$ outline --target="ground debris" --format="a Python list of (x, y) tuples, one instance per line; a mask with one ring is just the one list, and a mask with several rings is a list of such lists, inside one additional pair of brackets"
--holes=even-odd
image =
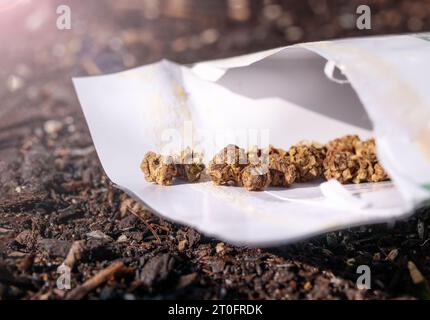
[(408, 261), (408, 267), (410, 275), (411, 278), (414, 285), (414, 290), (417, 297), (421, 299), (430, 300), (430, 288), (428, 283), (422, 274), (416, 266), (414, 262), (410, 261)]
[(63, 264), (67, 266), (72, 270), (76, 263), (77, 262), (82, 258), (83, 253), (85, 249), (85, 242), (81, 240), (82, 241), (77, 241), (73, 242), (67, 255), (65, 260), (64, 260)]
[(58, 257), (66, 257), (69, 251), (72, 244), (70, 241), (54, 239), (40, 239), (36, 242), (38, 247), (42, 252), (46, 252), (49, 256)]
[(103, 270), (99, 271), (96, 275), (89, 279), (81, 285), (77, 287), (68, 293), (66, 297), (67, 300), (79, 300), (83, 298), (90, 292), (105, 282), (110, 278), (116, 275), (115, 274), (119, 272), (125, 267), (123, 261), (115, 261)]
[(140, 278), (142, 282), (145, 286), (149, 288), (153, 286), (154, 284), (159, 283), (167, 279), (173, 269), (175, 262), (175, 258), (168, 254), (160, 254), (150, 259), (145, 264), (142, 269), (140, 273)]

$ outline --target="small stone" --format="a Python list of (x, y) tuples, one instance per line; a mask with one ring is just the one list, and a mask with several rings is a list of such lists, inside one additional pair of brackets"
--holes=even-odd
[(126, 293), (126, 295), (125, 293), (123, 297), (125, 301), (126, 300), (131, 300), (129, 301), (133, 300), (136, 300), (136, 296), (135, 295), (130, 293)]
[(356, 262), (357, 261), (353, 258), (351, 258), (347, 260), (346, 263), (348, 266), (354, 266)]
[(178, 247), (178, 251), (183, 252), (186, 248), (188, 244), (188, 241), (186, 240), (181, 240), (180, 242), (179, 240)]
[(214, 29), (205, 29), (201, 34), (201, 41), (206, 44), (212, 44), (216, 42), (219, 38), (219, 34), (218, 30)]
[(119, 236), (117, 240), (117, 242), (127, 242), (128, 240), (127, 236), (124, 234), (120, 236)]
[(14, 92), (20, 89), (24, 86), (24, 82), (22, 78), (16, 75), (10, 75), (7, 80), (6, 85), (10, 92)]
[(181, 289), (188, 286), (194, 282), (197, 278), (197, 273), (192, 273), (190, 274), (181, 276), (178, 281), (176, 289)]
[(224, 250), (225, 252), (225, 244), (222, 242), (221, 242), (217, 244), (215, 249), (218, 254), (223, 252)]
[(34, 242), (34, 238), (33, 234), (31, 230), (24, 230), (16, 236), (15, 241), (24, 246), (29, 246)]
[(89, 238), (96, 239), (100, 239), (112, 241), (113, 240), (112, 238), (101, 231), (99, 230), (95, 230), (97, 231), (93, 231), (85, 234)]
[(304, 284), (304, 289), (306, 290), (310, 290), (312, 288), (312, 284), (308, 281)]
[(150, 287), (157, 283), (161, 282), (167, 279), (173, 269), (175, 262), (175, 258), (166, 253), (165, 254), (161, 254), (150, 259), (144, 266), (141, 272), (140, 277), (142, 281), (145, 286)]
[(373, 260), (376, 261), (380, 261), (381, 259), (381, 254), (378, 252), (373, 255)]
[(43, 127), (45, 132), (50, 135), (55, 135), (59, 133), (63, 128), (64, 126), (62, 122), (57, 120), (49, 120), (45, 122)]
[(225, 261), (221, 259), (214, 259), (216, 260), (211, 260), (210, 265), (212, 269), (212, 272), (217, 273), (219, 273), (223, 271), (225, 266)]
[(46, 252), (51, 256), (56, 257), (66, 257), (69, 251), (72, 244), (70, 241), (60, 240), (56, 239), (52, 239), (46, 238), (48, 239), (42, 239), (38, 241), (38, 248)]
[(263, 12), (263, 16), (267, 19), (273, 21), (273, 20), (277, 20), (282, 14), (282, 6), (277, 4), (272, 4), (264, 7)]

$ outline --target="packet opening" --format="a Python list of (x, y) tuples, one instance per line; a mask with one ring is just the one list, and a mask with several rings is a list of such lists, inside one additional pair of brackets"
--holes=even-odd
[[(288, 101), (308, 110), (349, 124), (365, 130), (372, 130), (373, 126), (361, 102), (356, 93), (349, 83), (337, 83), (330, 80), (326, 75), (324, 71), (328, 61), (316, 53), (300, 47), (292, 47), (284, 49), (248, 66), (230, 68), (226, 70), (216, 83), (238, 94), (252, 99), (277, 98)], [(345, 77), (336, 68), (334, 76), (341, 79)]]

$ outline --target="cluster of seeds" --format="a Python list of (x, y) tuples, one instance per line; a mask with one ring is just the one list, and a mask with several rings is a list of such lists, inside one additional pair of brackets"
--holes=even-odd
[[(296, 182), (307, 182), (317, 179), (335, 179), (343, 183), (377, 182), (389, 179), (379, 162), (376, 155), (376, 148), (374, 139), (362, 141), (356, 135), (350, 135), (335, 139), (324, 145), (313, 142), (302, 142), (292, 146), (288, 151), (270, 146), (264, 149), (254, 147), (247, 151), (234, 145), (228, 145), (215, 155), (208, 163), (207, 172), (214, 184), (219, 185), (232, 185), (241, 186), (250, 191), (261, 191), (270, 186), (275, 187), (287, 187)], [(191, 182), (197, 182), (205, 168), (202, 157), (187, 148), (178, 155), (170, 156), (162, 156), (149, 151), (140, 165), (147, 181), (163, 185), (170, 185), (175, 177)]]
[(370, 139), (365, 141), (361, 141), (358, 136), (345, 136), (345, 137), (334, 140), (327, 144), (327, 153), (324, 162), (324, 175), (326, 179), (335, 179), (343, 183), (379, 182), (380, 181), (388, 180), (388, 176), (383, 168), (378, 161), (376, 153), (376, 147), (374, 139)]
[(185, 181), (191, 182), (195, 182), (199, 180), (205, 168), (202, 157), (198, 154), (194, 152), (189, 148), (182, 150), (179, 154), (172, 156), (165, 156), (151, 152), (146, 153), (140, 165), (141, 170), (144, 174), (146, 180), (160, 185), (171, 185), (175, 177)]

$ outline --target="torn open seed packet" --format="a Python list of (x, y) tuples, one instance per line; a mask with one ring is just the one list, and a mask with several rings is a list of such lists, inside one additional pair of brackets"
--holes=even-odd
[[(430, 91), (428, 87), (430, 71), (430, 43), (428, 34), (360, 38), (300, 44), (236, 57), (184, 66), (167, 60), (114, 74), (74, 79), (74, 85), (103, 168), (114, 184), (164, 217), (195, 228), (208, 235), (237, 244), (267, 246), (295, 241), (321, 233), (364, 224), (388, 222), (406, 217), (430, 199)], [(237, 157), (227, 167), (215, 162), (221, 150), (230, 145), (237, 149)], [(262, 150), (270, 150), (266, 168), (261, 162), (240, 164), (241, 152), (249, 159), (261, 158)], [(358, 136), (361, 141), (350, 150), (336, 139), (347, 136)], [(169, 164), (176, 159), (190, 161), (182, 165)], [(321, 144), (321, 150), (313, 142)]]

